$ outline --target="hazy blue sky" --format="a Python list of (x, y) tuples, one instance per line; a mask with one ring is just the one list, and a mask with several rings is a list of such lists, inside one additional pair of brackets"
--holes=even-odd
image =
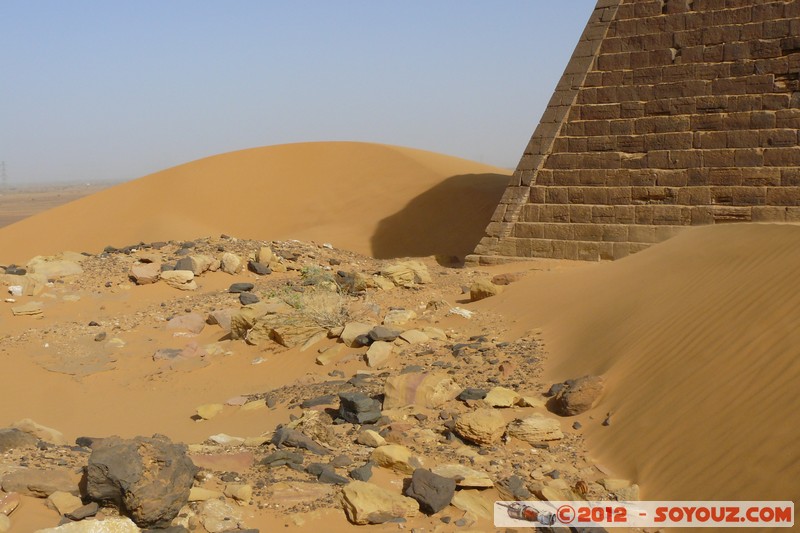
[(321, 140), (353, 140), (396, 144), (441, 152), (506, 167), (515, 167), (596, 1), (592, 0), (545, 1), (539, 0), (334, 1), (198, 0), (91, 1), (75, 0), (1, 0), (0, 7), (0, 153), (11, 182), (125, 180), (216, 153), (264, 145)]

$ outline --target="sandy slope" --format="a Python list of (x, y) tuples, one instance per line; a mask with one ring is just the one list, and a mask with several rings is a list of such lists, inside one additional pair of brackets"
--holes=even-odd
[(225, 233), (242, 238), (267, 239), (296, 239), (330, 242), (341, 248), (379, 257), (416, 256), (437, 254), (462, 256), (472, 251), (506, 186), (509, 171), (453, 157), (413, 149), (365, 143), (333, 142), (292, 144), (251, 149), (218, 155), (171, 168), (112, 188), (0, 229), (0, 262), (23, 262), (38, 254), (54, 253), (67, 249), (96, 252), (108, 245), (120, 247), (147, 241), (194, 238)]
[[(800, 299), (800, 227), (783, 225), (733, 225), (690, 229), (674, 239), (616, 263), (590, 264), (567, 270), (542, 274), (515, 285), (515, 289), (483, 304), (516, 319), (517, 331), (543, 325), (550, 355), (549, 372), (554, 382), (588, 373), (602, 373), (609, 379), (609, 390), (591, 418), (581, 415), (591, 448), (616, 473), (642, 482), (644, 499), (709, 499), (799, 500), (800, 494), (800, 355)], [(608, 411), (612, 413), (610, 427), (599, 425)]]

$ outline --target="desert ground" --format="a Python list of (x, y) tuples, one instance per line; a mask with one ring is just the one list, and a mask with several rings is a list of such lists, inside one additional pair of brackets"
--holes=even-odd
[[(800, 413), (797, 310), (800, 305), (800, 226), (772, 224), (740, 224), (689, 228), (671, 240), (616, 262), (584, 263), (548, 259), (473, 268), (461, 262), (478, 241), (509, 179), (507, 170), (419, 150), (364, 143), (307, 143), (252, 149), (209, 157), (90, 194), (0, 228), (3, 300), (0, 325), (0, 532), (88, 531), (102, 519), (123, 531), (139, 531), (125, 516), (172, 531), (351, 531), (492, 531), (493, 501), (501, 499), (794, 500), (800, 499)], [(192, 460), (186, 495), (177, 484), (160, 503), (143, 496), (137, 506), (106, 501), (97, 508), (80, 479), (116, 440), (157, 435), (186, 446), (175, 452)], [(420, 470), (431, 470), (444, 494), (405, 496)], [(138, 511), (166, 505), (170, 497), (181, 505), (166, 522), (150, 523)], [(165, 469), (151, 465), (150, 474), (129, 473), (130, 485)]]
[(29, 186), (14, 186), (8, 185), (0, 188), (0, 228), (39, 213), (92, 194), (113, 186), (115, 183), (57, 184)]

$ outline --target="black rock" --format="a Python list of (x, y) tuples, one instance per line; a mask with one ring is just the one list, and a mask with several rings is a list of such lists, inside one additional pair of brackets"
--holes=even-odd
[(253, 272), (259, 275), (267, 275), (272, 273), (272, 272), (268, 265), (254, 261), (248, 261), (248, 269)]
[[(141, 531), (144, 533), (189, 533), (189, 530), (183, 526), (177, 525), (179, 526), (172, 526), (165, 528), (149, 529), (145, 529)], [(241, 533), (241, 530), (236, 530), (237, 533)]]
[(75, 442), (76, 445), (86, 448), (92, 448), (96, 444), (100, 443), (104, 438), (97, 438), (85, 436), (81, 436), (76, 439)]
[(576, 430), (580, 429), (582, 426), (582, 424), (580, 422), (576, 421), (572, 424), (572, 428)]
[(310, 463), (305, 469), (307, 473), (315, 476), (319, 476), (326, 468), (330, 468), (329, 466), (322, 463)]
[(239, 283), (234, 283), (230, 285), (228, 292), (236, 294), (239, 293), (248, 292), (252, 291), (255, 287), (253, 283), (245, 282), (237, 282)]
[(469, 348), (476, 349), (480, 347), (480, 343), (458, 343), (452, 346), (451, 350), (454, 356), (460, 356), (462, 351)]
[(193, 270), (193, 261), (189, 257), (185, 257), (178, 260), (175, 265), (175, 270)]
[(192, 241), (185, 241), (185, 242), (181, 244), (181, 248), (187, 249), (194, 248), (196, 245), (196, 243)]
[(271, 467), (275, 467), (292, 464), (302, 464), (304, 457), (302, 453), (295, 452), (291, 452), (287, 450), (278, 450), (263, 458), (260, 462), (261, 465)]
[(99, 327), (100, 325), (99, 323), (93, 320), (94, 321), (90, 321), (88, 324), (89, 327)]
[(32, 435), (15, 428), (4, 428), (0, 430), (0, 454), (10, 450), (26, 447), (32, 447), (36, 445), (38, 439)]
[(171, 271), (175, 270), (175, 266), (167, 263), (162, 263), (160, 270), (163, 272), (167, 271)]
[(191, 249), (187, 248), (181, 248), (175, 252), (175, 255), (180, 256), (185, 256), (191, 253)]
[(348, 455), (344, 454), (340, 454), (333, 459), (330, 464), (338, 468), (349, 466), (353, 461)]
[(560, 392), (565, 386), (565, 384), (563, 383), (556, 383), (552, 385), (551, 386), (545, 395), (546, 397), (550, 397), (554, 396)]
[(400, 372), (401, 376), (402, 374), (415, 373), (422, 372), (426, 369), (425, 368), (419, 365), (411, 365), (404, 367)]
[(13, 265), (11, 265), (5, 268), (5, 274), (12, 275), (22, 276), (26, 275), (27, 271), (25, 268), (18, 267)]
[(249, 305), (257, 303), (260, 301), (260, 298), (255, 294), (248, 292), (243, 292), (239, 294), (239, 300), (241, 305)]
[(101, 342), (106, 339), (107, 335), (107, 333), (105, 332), (101, 332), (97, 334), (96, 334), (94, 338), (94, 341), (99, 342)]
[(365, 374), (356, 374), (346, 382), (349, 384), (358, 389), (363, 388), (369, 380), (370, 376)]
[(381, 415), (381, 403), (360, 392), (339, 393), (340, 404), (339, 415), (348, 422), (356, 424), (364, 424), (373, 423), (380, 419)]
[(403, 494), (416, 500), (420, 506), (420, 510), (427, 514), (434, 514), (440, 511), (449, 505), (454, 495), (457, 482), (453, 479), (441, 476), (433, 473), (429, 470), (421, 468), (417, 468), (413, 473), (411, 481), (405, 489)]
[(524, 481), (520, 476), (513, 475), (508, 478), (500, 482), (499, 485), (509, 493), (514, 500), (521, 501), (529, 500), (532, 496), (530, 491), (527, 488)]
[(484, 389), (468, 387), (461, 392), (456, 398), (461, 401), (472, 400), (481, 400), (485, 398), (488, 392)]
[(345, 477), (340, 475), (336, 473), (332, 467), (327, 467), (320, 473), (317, 480), (323, 483), (339, 485), (345, 485), (351, 481)]
[(105, 253), (111, 254), (112, 253), (118, 252), (118, 249), (114, 247), (109, 245), (104, 248), (103, 251)]
[(352, 347), (356, 348), (360, 347), (369, 346), (372, 344), (373, 340), (367, 335), (359, 335), (353, 340)]
[(372, 341), (380, 341), (391, 342), (395, 340), (400, 336), (401, 332), (384, 326), (377, 326), (368, 332), (368, 335)]
[(82, 506), (78, 508), (71, 512), (65, 514), (66, 518), (76, 521), (82, 520), (89, 517), (95, 516), (99, 510), (99, 505), (95, 502), (89, 502), (91, 503)]
[(336, 396), (332, 394), (329, 394), (305, 400), (300, 404), (301, 408), (306, 409), (319, 405), (325, 405), (332, 404), (336, 400)]
[(113, 503), (122, 513), (127, 515), (141, 528), (168, 526), (188, 500), (190, 490), (198, 469), (188, 457), (186, 445), (172, 443), (165, 436), (157, 435), (151, 438), (139, 437), (132, 439), (122, 439), (118, 437), (109, 437), (94, 446), (86, 470), (86, 495), (92, 501)]
[(356, 480), (363, 481), (368, 481), (372, 476), (372, 469), (373, 463), (368, 462), (363, 465), (350, 471), (349, 474), (351, 478)]
[(305, 449), (317, 455), (326, 455), (331, 454), (329, 450), (302, 433), (296, 430), (283, 427), (279, 427), (275, 432), (271, 441), (276, 447), (281, 448), (285, 446), (300, 448)]

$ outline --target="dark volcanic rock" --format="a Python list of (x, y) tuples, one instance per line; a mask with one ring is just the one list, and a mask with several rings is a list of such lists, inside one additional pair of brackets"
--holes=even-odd
[(318, 481), (323, 483), (339, 485), (345, 485), (351, 481), (345, 477), (340, 475), (336, 473), (332, 467), (328, 467), (323, 469), (323, 470), (318, 477)]
[(249, 292), (254, 289), (254, 284), (247, 282), (238, 282), (230, 285), (229, 289), (229, 293), (238, 293)]
[(339, 393), (340, 403), (339, 414), (345, 421), (356, 424), (367, 424), (376, 422), (381, 416), (381, 403), (360, 392)]
[(269, 266), (255, 261), (248, 261), (248, 269), (253, 272), (259, 275), (267, 275), (272, 273), (272, 272)]
[(350, 477), (356, 480), (365, 482), (369, 480), (372, 476), (372, 469), (373, 463), (368, 462), (363, 465), (352, 470), (349, 472)]
[(257, 303), (260, 301), (260, 298), (255, 294), (248, 292), (242, 292), (239, 296), (239, 300), (241, 305), (249, 305)]
[[(523, 501), (531, 499), (531, 493), (527, 488), (524, 481), (520, 476), (513, 475), (508, 478), (499, 482), (498, 484), (503, 491), (507, 492), (511, 500)], [(505, 496), (501, 491), (501, 495)]]
[(283, 427), (279, 427), (275, 432), (271, 441), (279, 449), (285, 446), (300, 448), (305, 449), (317, 455), (329, 455), (330, 451), (309, 437), (299, 431)]
[(175, 270), (193, 270), (193, 263), (190, 257), (185, 257), (178, 260), (175, 265)]
[(304, 400), (300, 405), (302, 409), (307, 409), (315, 406), (322, 405), (328, 405), (334, 403), (336, 399), (336, 395), (330, 394)]
[(332, 464), (311, 463), (306, 469), (307, 472), (317, 477), (318, 481), (329, 484), (343, 485), (348, 484), (350, 480), (336, 473)]
[(0, 430), (0, 453), (15, 449), (32, 446), (36, 445), (38, 439), (35, 437), (16, 428), (4, 428)]
[(380, 341), (391, 342), (395, 340), (400, 336), (401, 332), (384, 326), (377, 326), (368, 332), (369, 338), (373, 341)]
[(9, 275), (13, 275), (22, 276), (26, 275), (27, 271), (25, 268), (18, 267), (14, 265), (11, 265), (5, 268), (5, 274)]
[(411, 481), (404, 491), (404, 494), (416, 500), (420, 505), (420, 510), (427, 514), (434, 514), (440, 511), (449, 505), (455, 493), (456, 481), (433, 473), (428, 469), (417, 468), (412, 475)]
[(488, 392), (484, 389), (470, 387), (463, 390), (456, 398), (461, 401), (472, 400), (481, 400), (485, 398)]
[(355, 348), (367, 346), (371, 345), (373, 341), (368, 335), (358, 335), (353, 341), (352, 347)]
[(285, 450), (278, 450), (263, 458), (260, 462), (260, 464), (270, 467), (275, 467), (293, 464), (302, 464), (304, 458), (302, 453), (292, 452)]
[(164, 436), (156, 435), (151, 438), (137, 437), (130, 439), (110, 437), (93, 446), (86, 472), (86, 490), (88, 498), (95, 501), (113, 503), (124, 514), (129, 516), (139, 527), (168, 526), (187, 501), (197, 468), (187, 456), (185, 445), (172, 443)]
[(69, 513), (65, 514), (65, 517), (71, 520), (78, 521), (96, 515), (99, 510), (99, 505), (95, 502), (89, 502), (91, 503), (82, 506)]

